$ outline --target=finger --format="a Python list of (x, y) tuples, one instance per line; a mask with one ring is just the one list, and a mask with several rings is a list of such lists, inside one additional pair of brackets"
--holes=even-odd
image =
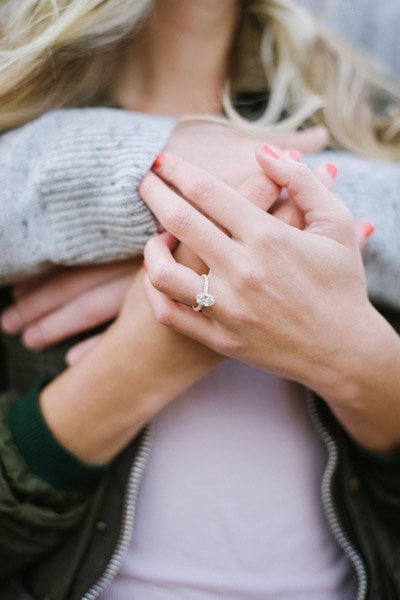
[(57, 277), (66, 271), (65, 269), (52, 269), (47, 272), (37, 276), (32, 277), (21, 282), (13, 286), (12, 293), (14, 300), (17, 300), (21, 297), (29, 293), (35, 289), (45, 284), (45, 283), (53, 278)]
[(265, 173), (277, 183), (287, 190), (288, 195), (303, 213), (307, 230), (328, 236), (342, 243), (356, 243), (351, 213), (337, 197), (329, 191), (321, 181), (310, 170), (306, 165), (281, 157), (272, 149), (265, 144), (257, 150), (257, 158)]
[(186, 304), (190, 306), (194, 304), (196, 294), (202, 290), (202, 280), (200, 276), (190, 268), (176, 262), (171, 252), (171, 240), (168, 234), (161, 234), (149, 240), (145, 248), (145, 257), (147, 268), (147, 275), (153, 287), (158, 291), (166, 295), (172, 299)]
[(60, 273), (45, 280), (39, 279), (37, 287), (28, 289), (23, 294), (23, 287), (19, 288), (20, 294), (16, 302), (2, 313), (1, 324), (3, 331), (10, 334), (17, 334), (30, 324), (35, 322), (50, 313), (56, 311), (86, 291), (93, 289), (104, 282), (116, 279), (126, 273), (133, 273), (135, 269), (135, 263), (125, 261), (120, 263), (93, 267), (86, 267), (64, 270)]
[(272, 181), (260, 170), (260, 171), (253, 174), (238, 188), (239, 193), (245, 197), (253, 204), (264, 211), (269, 211), (272, 205), (276, 202), (279, 197), (280, 192), (280, 188)]
[(22, 338), (24, 345), (30, 349), (39, 350), (55, 344), (76, 334), (86, 331), (111, 320), (117, 316), (132, 279), (131, 275), (107, 283), (88, 291), (28, 326), (24, 331)]
[(172, 300), (167, 296), (154, 289), (148, 277), (146, 275), (143, 279), (143, 285), (146, 296), (151, 306), (156, 319), (160, 323), (201, 343), (218, 352), (222, 352), (224, 346), (223, 339), (218, 322), (211, 319), (205, 314), (201, 312), (195, 312), (188, 306)]
[(177, 262), (184, 265), (188, 267), (194, 271), (199, 274), (206, 273), (208, 269), (207, 265), (193, 252), (189, 248), (183, 244), (179, 244), (173, 254), (176, 261)]
[(327, 130), (324, 126), (315, 126), (302, 130), (293, 132), (277, 134), (270, 136), (269, 141), (274, 145), (282, 149), (295, 148), (302, 152), (309, 153), (313, 153), (318, 152), (326, 148), (329, 142), (329, 134)]
[(316, 176), (323, 185), (330, 191), (332, 191), (334, 187), (334, 184), (338, 174), (338, 170), (336, 166), (332, 163), (325, 163), (320, 165), (313, 171)]
[(272, 208), (270, 212), (274, 217), (287, 224), (298, 229), (304, 229), (305, 223), (303, 214), (292, 200), (286, 194), (282, 193), (282, 196), (276, 204)]
[[(208, 265), (217, 261), (222, 268), (229, 268), (229, 256), (232, 252), (233, 241), (215, 224), (197, 210), (175, 192), (163, 181), (153, 173), (148, 173), (140, 185), (140, 192), (145, 202), (156, 216), (164, 228), (180, 241), (186, 245)], [(217, 194), (214, 199), (215, 204), (219, 204), (220, 198)], [(198, 191), (196, 197), (203, 195)], [(236, 194), (233, 190), (229, 192)]]
[[(278, 200), (271, 209), (270, 213), (283, 222), (299, 229), (304, 229), (305, 225), (304, 215), (296, 205), (288, 196), (287, 191), (283, 189)], [(328, 190), (332, 190), (337, 176), (337, 169), (333, 164), (327, 163), (320, 165), (314, 170), (314, 173), (319, 180), (323, 183)], [(293, 149), (283, 153), (298, 162), (301, 162), (302, 158), (301, 153)]]
[[(242, 239), (244, 230), (251, 236), (252, 229), (257, 223), (263, 211), (249, 202), (246, 202), (241, 194), (205, 171), (187, 163), (178, 157), (168, 154), (164, 154), (157, 164), (156, 172), (164, 181), (173, 186), (202, 212), (231, 234), (235, 239)], [(247, 206), (243, 211), (243, 204)]]
[(369, 221), (356, 221), (355, 224), (355, 229), (358, 243), (361, 250), (364, 248), (368, 240), (373, 234), (375, 232), (375, 228), (374, 224)]
[(98, 334), (87, 339), (73, 346), (66, 354), (65, 359), (67, 365), (71, 366), (77, 363), (98, 343), (101, 338), (103, 334)]

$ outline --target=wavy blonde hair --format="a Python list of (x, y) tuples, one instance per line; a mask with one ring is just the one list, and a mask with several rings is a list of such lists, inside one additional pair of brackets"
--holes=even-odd
[[(289, 0), (248, 0), (242, 3), (243, 17), (232, 48), (231, 74), (224, 93), (223, 101), (227, 118), (242, 129), (259, 135), (278, 129), (292, 130), (313, 123), (326, 124), (336, 147), (379, 158), (400, 161), (400, 85), (366, 59), (338, 40), (305, 11)], [(152, 0), (17, 0), (3, 0), (0, 7), (0, 130), (18, 126), (53, 108), (94, 104), (106, 91), (113, 61), (122, 42), (139, 27), (152, 8)], [(242, 90), (254, 93), (267, 100), (260, 116), (252, 122), (240, 115), (234, 100)]]

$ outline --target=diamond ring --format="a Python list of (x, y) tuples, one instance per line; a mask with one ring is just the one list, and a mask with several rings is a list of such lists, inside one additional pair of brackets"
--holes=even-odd
[(192, 307), (195, 312), (201, 311), (203, 307), (210, 307), (215, 303), (215, 299), (213, 295), (208, 292), (209, 284), (208, 275), (202, 273), (201, 277), (203, 281), (203, 288), (201, 292), (196, 295), (196, 305)]

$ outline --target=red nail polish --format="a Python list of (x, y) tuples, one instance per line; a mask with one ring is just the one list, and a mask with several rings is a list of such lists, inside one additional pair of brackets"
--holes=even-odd
[(297, 162), (301, 162), (303, 158), (303, 156), (301, 152), (296, 149), (293, 149), (289, 151), (289, 155)]
[(375, 230), (375, 226), (373, 223), (367, 222), (369, 223), (365, 223), (363, 227), (364, 227), (363, 233), (365, 238), (369, 238), (374, 232)]
[(165, 155), (161, 153), (156, 158), (153, 163), (152, 168), (156, 169), (161, 167), (165, 159)]
[(336, 178), (338, 174), (338, 169), (335, 164), (331, 163), (327, 163), (326, 165), (326, 169), (328, 173), (332, 179), (336, 179)]
[(268, 155), (276, 159), (279, 159), (280, 157), (268, 144), (264, 143), (262, 146), (262, 150)]

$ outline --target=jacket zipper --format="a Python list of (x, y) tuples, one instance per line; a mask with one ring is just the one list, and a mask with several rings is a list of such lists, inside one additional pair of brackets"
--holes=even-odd
[[(322, 502), (325, 514), (332, 533), (338, 544), (352, 565), (356, 574), (358, 585), (356, 600), (365, 600), (367, 592), (367, 574), (365, 564), (360, 554), (351, 542), (342, 528), (332, 495), (332, 485), (338, 462), (338, 447), (332, 436), (321, 421), (317, 413), (315, 400), (310, 390), (306, 390), (309, 413), (315, 429), (326, 447), (328, 455), (327, 463), (322, 480), (321, 491)], [(144, 471), (150, 454), (153, 435), (153, 426), (149, 425), (145, 430), (141, 446), (131, 468), (127, 486), (122, 525), (119, 539), (113, 554), (105, 570), (97, 581), (82, 598), (82, 600), (94, 600), (104, 591), (114, 578), (121, 567), (125, 552), (129, 545), (131, 540), (139, 490)]]
[(306, 390), (306, 394), (309, 413), (314, 427), (327, 449), (328, 458), (321, 485), (321, 495), (324, 511), (331, 531), (339, 546), (352, 565), (356, 574), (358, 585), (356, 600), (365, 600), (367, 596), (367, 572), (364, 560), (361, 555), (353, 545), (342, 527), (333, 497), (332, 490), (333, 479), (338, 465), (339, 454), (338, 447), (333, 437), (322, 422), (317, 412), (316, 406), (316, 402), (310, 390)]
[(137, 454), (133, 462), (129, 475), (126, 490), (122, 523), (118, 541), (110, 560), (102, 574), (96, 582), (85, 594), (81, 600), (95, 600), (108, 586), (115, 577), (120, 569), (127, 549), (131, 541), (138, 496), (140, 486), (145, 469), (151, 450), (153, 435), (153, 425), (149, 424), (146, 428), (143, 434), (143, 439)]

